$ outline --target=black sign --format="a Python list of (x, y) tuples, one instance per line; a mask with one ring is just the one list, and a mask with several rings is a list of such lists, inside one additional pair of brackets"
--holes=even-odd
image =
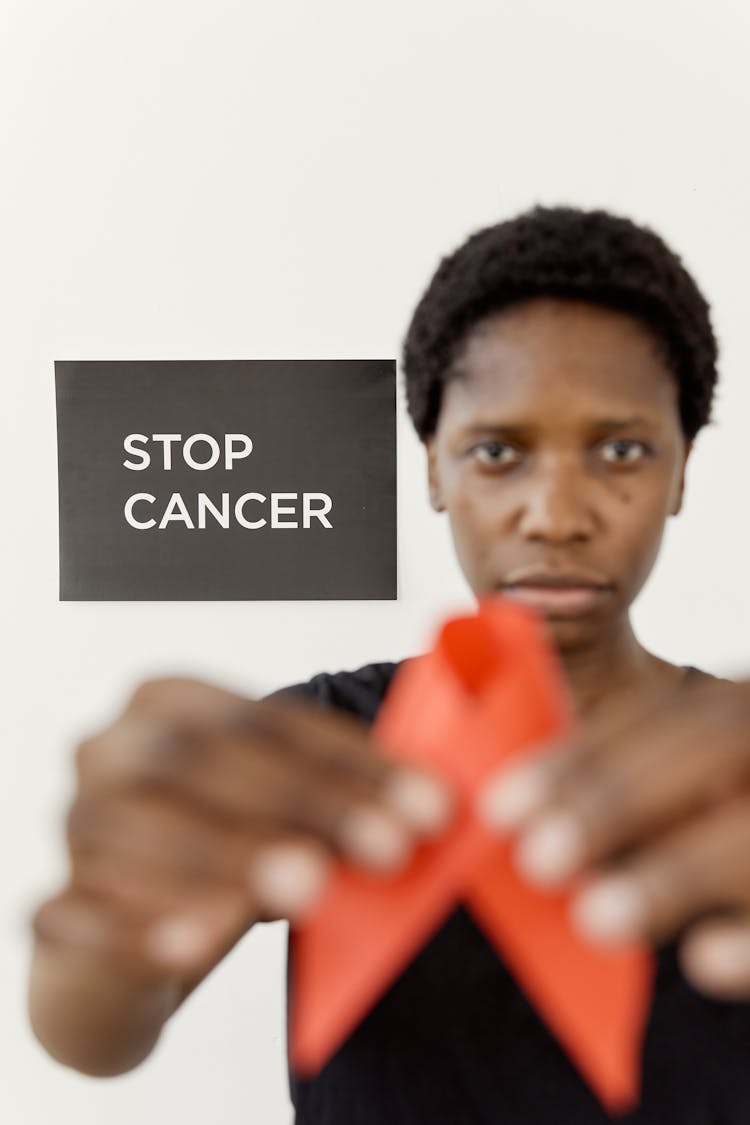
[(60, 531), (60, 600), (396, 599), (396, 365), (394, 360), (254, 360), (203, 362), (56, 362)]

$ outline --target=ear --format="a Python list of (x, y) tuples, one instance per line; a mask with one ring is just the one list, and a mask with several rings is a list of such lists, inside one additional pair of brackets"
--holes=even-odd
[(670, 515), (674, 516), (678, 515), (682, 508), (683, 502), (685, 483), (685, 476), (687, 463), (693, 447), (693, 441), (687, 445), (686, 449), (678, 486), (677, 496), (671, 510)]
[(426, 451), (427, 459), (428, 485), (430, 503), (433, 509), (437, 512), (441, 512), (445, 510), (445, 506), (442, 500), (434, 438), (428, 437), (422, 441)]

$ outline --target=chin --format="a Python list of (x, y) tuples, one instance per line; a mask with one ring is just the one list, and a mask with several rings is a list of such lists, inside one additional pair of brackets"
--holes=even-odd
[(551, 638), (559, 649), (568, 649), (589, 645), (605, 631), (601, 617), (592, 614), (573, 616), (566, 616), (532, 610), (544, 624)]

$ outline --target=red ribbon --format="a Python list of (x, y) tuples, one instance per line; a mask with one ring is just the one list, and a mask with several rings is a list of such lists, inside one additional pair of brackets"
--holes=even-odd
[(567, 912), (574, 884), (553, 893), (532, 888), (516, 873), (509, 839), (498, 837), (477, 820), (473, 807), (478, 789), (498, 766), (539, 751), (541, 745), (571, 734), (576, 723), (573, 705), (543, 618), (527, 607), (498, 596), (486, 596), (475, 615), (450, 619), (442, 627), (432, 651), (402, 664), (379, 711), (372, 735), (385, 753), (398, 760), (433, 769), (451, 784), (458, 808), (450, 827), (437, 841), (420, 845), (408, 870), (391, 877), (368, 873), (343, 861), (336, 868), (314, 913), (291, 931), (293, 982), (289, 1060), (301, 1076), (317, 1072), (457, 905), (464, 902), (576, 1067), (611, 1113), (627, 1112), (638, 1103), (642, 1042), (652, 994), (654, 959), (643, 944), (604, 950), (588, 942), (574, 929)]

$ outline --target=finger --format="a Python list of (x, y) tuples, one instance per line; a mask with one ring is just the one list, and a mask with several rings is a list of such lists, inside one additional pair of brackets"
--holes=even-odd
[(145, 681), (136, 687), (118, 719), (94, 735), (81, 741), (75, 755), (79, 789), (105, 789), (138, 781), (146, 770), (156, 771), (160, 763), (180, 759), (187, 760), (198, 751), (207, 738), (231, 716), (250, 702), (243, 697), (199, 680), (183, 678), (161, 678)]
[(318, 705), (297, 698), (253, 700), (197, 680), (167, 678), (147, 681), (137, 687), (125, 710), (124, 717), (186, 732), (193, 730), (203, 734), (225, 730), (230, 733), (261, 737), (264, 742), (273, 742), (276, 752), (298, 758), (313, 758), (318, 764), (351, 776), (376, 782), (382, 778), (382, 762), (373, 753), (367, 738), (369, 726), (357, 717), (338, 711), (322, 711)]
[(700, 710), (687, 716), (675, 708), (661, 709), (634, 723), (625, 733), (613, 736), (605, 754), (591, 754), (558, 780), (555, 791), (523, 825), (517, 852), (520, 867), (529, 878), (540, 883), (555, 884), (587, 866), (607, 860), (649, 834), (663, 832), (728, 793), (741, 788), (750, 777), (750, 697), (732, 690), (704, 697)]
[(185, 755), (177, 754), (145, 764), (141, 782), (165, 793), (169, 790), (192, 806), (196, 814), (219, 817), (239, 830), (252, 832), (257, 824), (313, 834), (351, 860), (378, 869), (391, 869), (404, 865), (410, 857), (414, 841), (410, 829), (379, 801), (372, 787), (327, 776), (301, 766), (293, 769), (266, 744), (256, 740), (253, 754), (247, 754), (246, 747), (229, 737)]
[(249, 702), (246, 697), (205, 681), (187, 677), (155, 677), (138, 684), (132, 692), (122, 713), (126, 715), (135, 714), (161, 720), (202, 724), (222, 722), (227, 714)]
[(346, 780), (365, 783), (381, 796), (384, 803), (416, 833), (431, 836), (443, 831), (453, 814), (453, 795), (443, 779), (433, 772), (400, 764), (389, 757), (386, 751), (370, 733), (369, 726), (354, 716), (339, 712), (321, 711), (320, 707), (298, 702), (267, 701), (242, 707), (233, 719), (233, 727), (241, 733), (262, 735), (278, 754), (315, 769), (323, 769)]
[(135, 919), (115, 906), (111, 900), (71, 887), (41, 905), (31, 919), (32, 929), (38, 939), (71, 956), (79, 956), (110, 969), (144, 978), (162, 978), (166, 968), (185, 978), (208, 971), (223, 955), (227, 945), (227, 934), (232, 934), (232, 945), (247, 926), (247, 902), (233, 895), (221, 892), (208, 893), (199, 901), (192, 901), (189, 911), (170, 913), (164, 911), (158, 916)]
[[(284, 918), (296, 922), (303, 918), (316, 904), (333, 869), (330, 858), (313, 838), (288, 836), (268, 839), (249, 853), (242, 878), (234, 884), (228, 882), (220, 889), (236, 896), (239, 902), (244, 904), (245, 929), (256, 921), (268, 922)], [(91, 854), (79, 860), (72, 879), (73, 885), (84, 893), (94, 895), (113, 904), (131, 919), (145, 922), (166, 914), (189, 914), (207, 890), (217, 890), (216, 884), (204, 883), (196, 890), (195, 882), (182, 879), (182, 874), (166, 873), (149, 862)]]
[(698, 990), (720, 999), (750, 1000), (750, 911), (738, 917), (703, 921), (692, 926), (680, 944), (679, 955), (681, 966), (687, 978)]
[(121, 765), (126, 769), (131, 763), (128, 749), (133, 740), (158, 750), (185, 752), (192, 734), (197, 740), (221, 732), (262, 736), (264, 742), (273, 741), (275, 752), (300, 757), (313, 757), (319, 764), (340, 772), (377, 782), (383, 778), (383, 764), (373, 751), (366, 724), (354, 716), (337, 711), (322, 712), (319, 706), (296, 698), (281, 702), (271, 700), (255, 701), (198, 680), (173, 678), (145, 681), (136, 688), (118, 721), (101, 733), (107, 737), (108, 751), (105, 760), (95, 751), (102, 738), (86, 739), (81, 746), (78, 755), (90, 774), (95, 774), (98, 767), (105, 766), (104, 781)]
[(487, 781), (478, 795), (477, 810), (480, 817), (488, 826), (505, 831), (516, 829), (542, 810), (545, 805), (554, 799), (559, 787), (571, 779), (594, 757), (608, 747), (613, 739), (656, 714), (665, 707), (664, 699), (630, 691), (601, 715), (577, 722), (572, 729), (557, 737), (526, 748), (518, 759), (500, 767)]
[(134, 691), (124, 715), (136, 725), (145, 721), (144, 729), (167, 753), (181, 742), (173, 736), (182, 732), (188, 742), (190, 732), (205, 733), (218, 727), (270, 744), (277, 755), (284, 754), (295, 759), (377, 787), (386, 803), (417, 832), (432, 835), (443, 830), (452, 814), (453, 804), (450, 791), (441, 778), (429, 771), (398, 765), (381, 752), (375, 739), (370, 737), (368, 725), (356, 716), (333, 710), (300, 699), (252, 700), (199, 680), (167, 678), (146, 681)]
[(92, 959), (110, 969), (146, 977), (160, 976), (167, 970), (186, 980), (204, 975), (220, 961), (255, 922), (285, 917), (294, 922), (304, 917), (318, 899), (328, 873), (328, 867), (317, 862), (315, 841), (287, 839), (258, 848), (246, 887), (190, 889), (189, 894), (148, 867), (120, 863), (115, 865), (100, 857), (83, 863), (64, 892), (42, 904), (31, 921), (36, 937), (72, 955)]
[(79, 754), (79, 791), (85, 795), (115, 792), (124, 786), (174, 792), (204, 811), (247, 823), (272, 819), (291, 829), (319, 835), (356, 862), (389, 870), (408, 861), (416, 835), (433, 833), (440, 819), (450, 813), (449, 806), (432, 781), (384, 760), (378, 763), (379, 781), (343, 776), (320, 769), (311, 755), (291, 765), (275, 738), (256, 733), (250, 747), (246, 737), (224, 729), (210, 734), (194, 729), (188, 734), (171, 731), (167, 738), (147, 729), (142, 718), (130, 716), (81, 747)]
[(331, 854), (314, 838), (282, 834), (276, 829), (257, 826), (240, 830), (226, 827), (181, 806), (180, 802), (126, 795), (104, 801), (76, 801), (68, 817), (68, 838), (76, 883), (99, 893), (109, 893), (131, 911), (155, 909), (166, 896), (188, 898), (193, 892), (223, 886), (251, 896), (259, 907), (277, 917), (295, 917), (319, 891), (332, 866)]
[(750, 906), (750, 798), (745, 794), (723, 803), (702, 817), (650, 844), (627, 861), (602, 872), (574, 894), (571, 905), (572, 917), (579, 929), (590, 938), (604, 943), (643, 939), (657, 941), (670, 937), (682, 927), (706, 912), (718, 909), (743, 909)]

